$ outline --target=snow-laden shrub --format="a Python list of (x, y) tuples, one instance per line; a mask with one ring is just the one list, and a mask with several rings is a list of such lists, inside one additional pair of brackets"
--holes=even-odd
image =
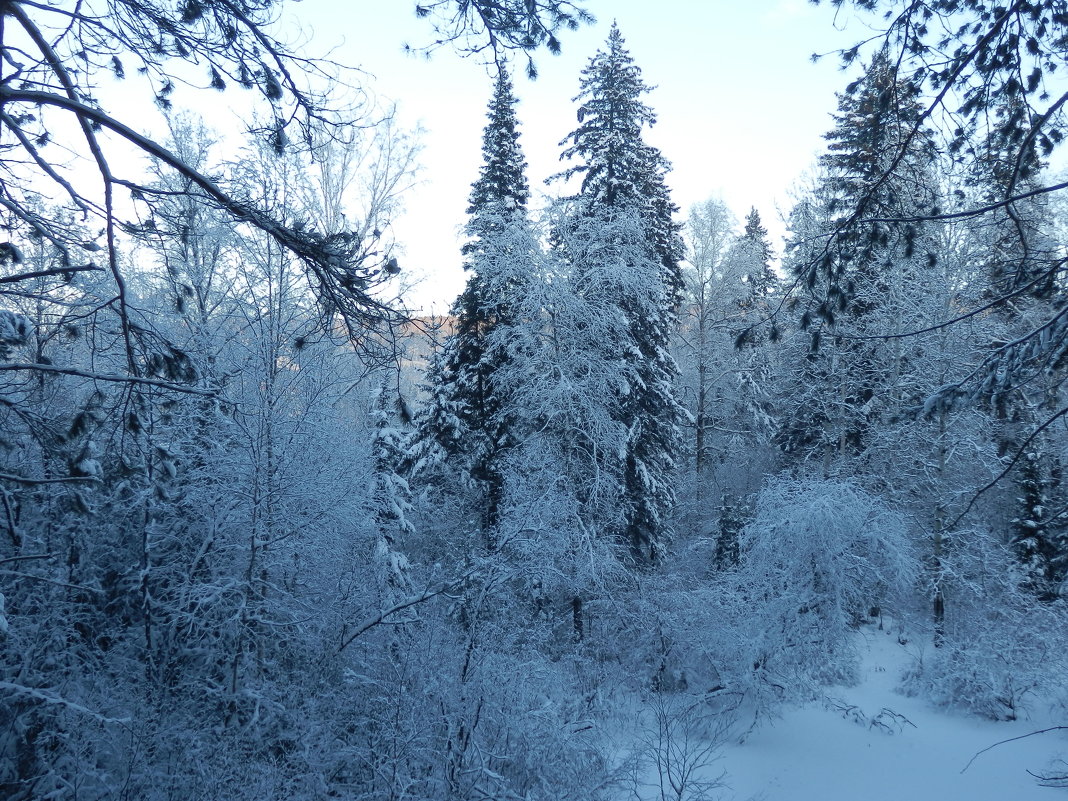
[(914, 584), (920, 566), (903, 516), (881, 500), (849, 482), (825, 480), (777, 480), (768, 484), (757, 498), (754, 519), (739, 533), (740, 564), (729, 576), (734, 596), (735, 636), (731, 638), (739, 656), (731, 672), (751, 696), (767, 692), (783, 699), (811, 694), (818, 684), (852, 682), (858, 661), (851, 633), (873, 608), (894, 607)]
[(498, 585), (471, 586), (464, 590), (465, 619), (461, 625), (452, 611), (453, 599), (439, 598), (420, 607), (420, 620), (405, 628), (406, 635), (390, 643), (388, 631), (377, 631), (355, 644), (376, 669), (349, 673), (345, 682), (354, 696), (363, 700), (352, 729), (342, 733), (352, 757), (344, 760), (337, 741), (329, 746), (353, 798), (417, 801), (424, 799), (526, 799), (530, 801), (595, 800), (610, 771), (600, 710), (580, 667), (567, 656), (555, 659), (545, 655), (544, 643), (552, 631), (517, 624)]
[(992, 719), (1014, 719), (1025, 710), (1029, 697), (1059, 693), (1068, 664), (1068, 610), (1064, 601), (1042, 602), (1021, 586), (1021, 570), (1010, 549), (987, 531), (959, 531), (947, 539), (941, 565), (942, 590), (945, 597), (945, 619), (939, 647), (921, 650), (903, 685), (906, 691), (926, 697), (939, 704), (962, 707)]

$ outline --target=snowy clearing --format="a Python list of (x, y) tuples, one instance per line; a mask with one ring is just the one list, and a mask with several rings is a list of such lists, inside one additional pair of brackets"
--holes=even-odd
[[(1030, 720), (995, 722), (933, 707), (921, 698), (909, 698), (894, 691), (902, 671), (911, 663), (911, 645), (899, 646), (895, 631), (866, 628), (860, 635), (864, 657), (861, 683), (855, 687), (830, 687), (825, 694), (837, 704), (815, 702), (800, 708), (785, 708), (780, 719), (757, 728), (743, 744), (728, 745), (717, 767), (727, 770), (729, 787), (719, 796), (727, 801), (758, 799), (762, 801), (878, 801), (967, 799), (971, 801), (1057, 801), (1066, 797), (1065, 790), (1039, 786), (1027, 771), (1042, 772), (1055, 757), (1068, 755), (1068, 737), (1058, 731), (1000, 745), (978, 756), (962, 774), (962, 770), (978, 752), (1000, 741), (1064, 722), (1050, 718), (1048, 704), (1034, 701)], [(893, 734), (869, 722), (885, 709), (906, 717), (911, 723), (890, 724)], [(850, 712), (833, 708), (853, 705), (865, 716), (867, 723)]]

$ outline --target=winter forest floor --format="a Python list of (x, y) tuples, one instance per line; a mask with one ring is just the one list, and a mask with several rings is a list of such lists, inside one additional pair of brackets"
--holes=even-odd
[[(714, 770), (726, 770), (726, 787), (713, 796), (724, 801), (956, 801), (1055, 801), (1068, 798), (1066, 790), (1039, 786), (1026, 771), (1043, 772), (1054, 760), (1068, 756), (1068, 738), (1062, 730), (1002, 744), (976, 757), (967, 770), (961, 771), (978, 752), (998, 742), (1064, 722), (1050, 719), (1048, 704), (1031, 698), (1029, 718), (1010, 722), (987, 721), (962, 712), (938, 709), (921, 698), (906, 697), (895, 690), (903, 670), (914, 661), (916, 643), (898, 644), (896, 631), (872, 626), (859, 633), (863, 658), (860, 683), (854, 687), (826, 687), (826, 700), (784, 710), (778, 719), (758, 726), (743, 743), (728, 744)], [(882, 715), (892, 734), (871, 723), (886, 708), (912, 722), (894, 724), (891, 715)]]

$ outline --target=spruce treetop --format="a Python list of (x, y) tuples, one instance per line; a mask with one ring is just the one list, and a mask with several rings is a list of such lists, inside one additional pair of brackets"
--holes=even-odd
[(449, 472), (461, 474), (464, 486), (474, 494), (468, 499), (478, 508), (482, 528), (488, 539), (497, 521), (497, 507), (504, 482), (498, 466), (502, 451), (513, 438), (502, 405), (501, 367), (509, 360), (507, 354), (491, 340), (496, 327), (511, 325), (517, 283), (530, 268), (531, 248), (526, 210), (529, 194), (525, 160), (519, 142), (516, 101), (508, 74), (500, 70), (488, 108), (482, 143), (483, 162), (470, 194), (466, 232), (469, 238), (462, 249), (469, 274), (463, 291), (452, 307), (457, 326), (433, 361), (428, 375), (429, 403), (421, 415), (408, 452), (413, 475), (423, 469), (431, 479), (447, 484)]
[(526, 161), (519, 142), (518, 120), (515, 110), (516, 102), (511, 81), (503, 67), (499, 72), (487, 111), (488, 120), (483, 133), (482, 147), (483, 161), (477, 180), (473, 183), (467, 210), (469, 217), (466, 230), (470, 239), (461, 250), (468, 260), (464, 269), (470, 269), (488, 242), (499, 236), (505, 227), (524, 218), (529, 198), (529, 186), (526, 176)]
[[(925, 174), (935, 154), (931, 135), (924, 129), (917, 130), (921, 113), (914, 88), (898, 80), (885, 47), (874, 55), (863, 76), (850, 84), (839, 96), (834, 128), (823, 137), (828, 140), (827, 152), (820, 157), (820, 165), (827, 169), (830, 211), (839, 213), (862, 209), (867, 217), (927, 211), (932, 199), (927, 192), (914, 193), (917, 182), (912, 179)], [(905, 156), (894, 166), (892, 178), (887, 173), (895, 156), (903, 147)]]
[(473, 183), (467, 213), (472, 216), (493, 205), (498, 210), (525, 209), (529, 198), (529, 188), (525, 174), (527, 165), (519, 141), (518, 122), (515, 110), (517, 100), (514, 95), (512, 83), (506, 71), (503, 67), (498, 74), (487, 112), (488, 122), (484, 130), (482, 150), (483, 162), (478, 179)]
[(746, 249), (750, 258), (746, 279), (750, 289), (749, 295), (753, 298), (762, 298), (772, 293), (777, 283), (777, 277), (771, 265), (774, 255), (772, 247), (768, 239), (768, 231), (763, 225), (757, 209), (753, 207), (746, 218), (746, 223), (742, 237)]
[(642, 80), (640, 68), (633, 61), (618, 27), (614, 22), (604, 48), (596, 53), (582, 73), (579, 93), (574, 99), (578, 104), (578, 127), (562, 141), (561, 160), (575, 162), (551, 180), (582, 175), (579, 196), (588, 212), (630, 206), (638, 211), (644, 222), (646, 238), (662, 267), (672, 308), (679, 306), (683, 281), (679, 266), (684, 250), (679, 233), (681, 226), (672, 219), (678, 208), (671, 199), (666, 180), (670, 165), (657, 149), (642, 141), (642, 131), (656, 123), (656, 114), (641, 98), (653, 88)]
[(762, 242), (766, 248), (764, 255), (766, 259), (770, 260), (771, 256), (770, 244), (766, 242), (768, 231), (763, 225), (759, 213), (755, 207), (751, 207), (751, 212), (747, 215), (744, 231), (744, 236), (754, 241)]
[(809, 292), (814, 292), (813, 307), (802, 316), (802, 327), (815, 318), (833, 327), (842, 313), (856, 319), (872, 308), (872, 301), (886, 288), (886, 281), (906, 259), (918, 264), (935, 259), (929, 229), (908, 218), (935, 212), (940, 204), (931, 168), (937, 156), (931, 132), (924, 127), (914, 85), (898, 80), (886, 48), (876, 52), (864, 73), (840, 94), (833, 128), (826, 135), (828, 151), (819, 159), (825, 173), (816, 194), (818, 228), (834, 234), (805, 259), (793, 261), (795, 273)]
[(560, 143), (564, 149), (560, 160), (578, 160), (558, 176), (566, 179), (578, 174), (583, 176), (581, 194), (588, 199), (611, 206), (634, 200), (642, 195), (650, 175), (667, 170), (667, 164), (657, 149), (645, 145), (641, 138), (643, 129), (656, 123), (656, 113), (640, 99), (653, 88), (642, 80), (640, 68), (633, 61), (617, 25), (613, 23), (605, 48), (594, 55), (581, 75), (580, 90), (574, 101), (580, 103), (577, 113), (579, 126)]

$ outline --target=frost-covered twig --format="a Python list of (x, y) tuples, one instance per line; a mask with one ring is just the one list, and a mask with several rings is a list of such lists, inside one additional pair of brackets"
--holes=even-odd
[(0, 570), (2, 574), (16, 577), (45, 582), (59, 587), (98, 594), (102, 594), (102, 590), (92, 587), (64, 582), (43, 576), (33, 575), (11, 570)]
[(102, 715), (79, 704), (36, 688), (0, 681), (0, 690), (7, 690), (21, 695), (28, 696), (49, 704), (62, 706), (90, 717), (102, 723), (109, 724), (125, 724), (130, 723), (131, 718), (113, 718)]
[(67, 476), (51, 478), (30, 478), (4, 473), (0, 473), (0, 480), (27, 485), (39, 485), (59, 483), (90, 482), (99, 481), (99, 478), (95, 476)]
[(355, 631), (343, 639), (338, 649), (338, 653), (342, 652), (356, 639), (371, 629), (386, 622), (389, 617), (399, 612), (422, 603), (461, 585), (471, 578), (472, 574), (468, 573), (455, 580), (433, 588), (428, 588), (422, 592), (401, 601), (360, 625)]
[(17, 556), (0, 559), (0, 565), (15, 562), (28, 561), (53, 558), (58, 554), (52, 553), (47, 553), (43, 554), (40, 554)]

